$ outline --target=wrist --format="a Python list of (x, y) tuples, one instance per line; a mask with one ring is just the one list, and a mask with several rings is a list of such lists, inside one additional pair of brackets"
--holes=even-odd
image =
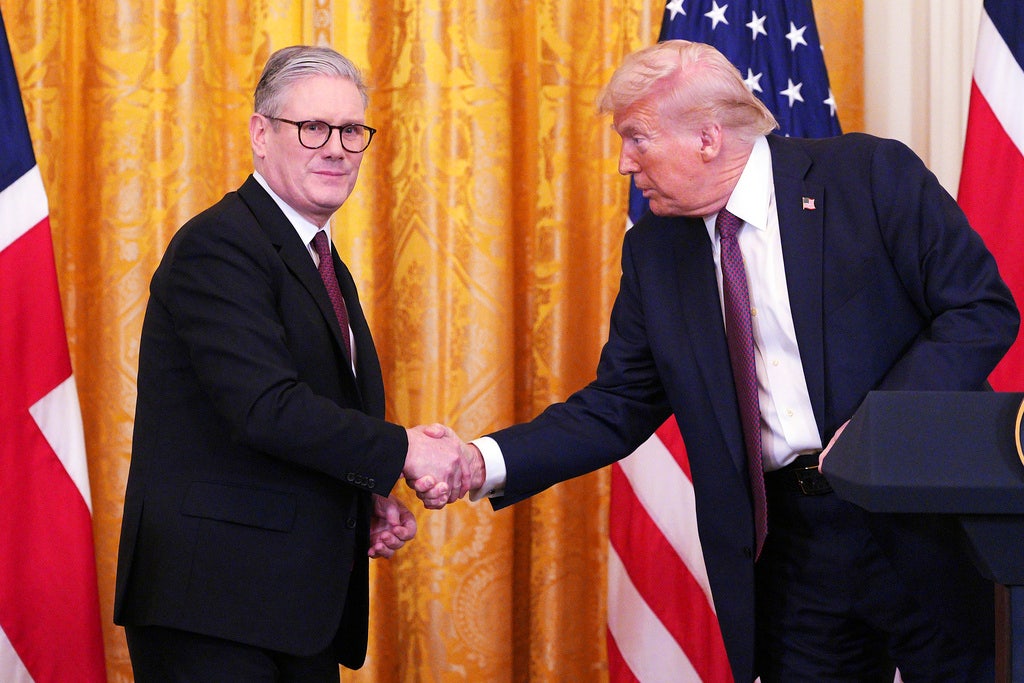
[(475, 444), (470, 443), (466, 445), (468, 451), (470, 456), (469, 462), (470, 480), (470, 490), (478, 490), (483, 486), (486, 480), (486, 466), (481, 452)]

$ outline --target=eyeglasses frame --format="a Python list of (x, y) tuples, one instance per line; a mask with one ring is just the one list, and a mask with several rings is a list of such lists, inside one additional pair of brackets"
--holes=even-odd
[[(369, 146), (372, 141), (373, 137), (377, 132), (377, 129), (364, 124), (356, 123), (348, 123), (335, 126), (324, 121), (315, 119), (300, 121), (295, 121), (273, 116), (263, 115), (267, 119), (291, 124), (296, 126), (298, 140), (303, 147), (307, 149), (319, 149), (326, 145), (330, 140), (334, 130), (338, 130), (340, 143), (345, 151), (355, 154), (364, 152)], [(309, 146), (302, 141), (301, 132), (302, 126), (308, 123), (318, 123), (327, 126), (329, 132), (323, 143), (317, 146)], [(366, 144), (361, 150), (353, 150), (346, 147), (344, 141), (342, 133), (342, 129), (351, 126), (357, 126), (369, 132)]]

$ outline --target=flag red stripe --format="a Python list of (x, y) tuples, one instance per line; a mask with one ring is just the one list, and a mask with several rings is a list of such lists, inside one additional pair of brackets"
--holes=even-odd
[(613, 636), (609, 633), (607, 639), (607, 652), (609, 675), (609, 680), (618, 683), (640, 683), (627, 664), (618, 648)]
[[(965, 148), (958, 200), (972, 225), (981, 235), (997, 260), (1001, 275), (1011, 289), (1018, 304), (1024, 303), (1024, 251), (1021, 247), (1018, 223), (1024, 212), (1024, 157), (1010, 138), (976, 85), (972, 84)], [(1024, 338), (1019, 338), (989, 377), (995, 390), (1018, 390), (1024, 381)]]
[(5, 438), (0, 446), (0, 471), (19, 474), (0, 478), (0, 546), (6, 550), (0, 558), (0, 603), (5, 607), (0, 623), (27, 670), (36, 681), (105, 681), (96, 574), (90, 515), (80, 493), (27, 413), (15, 423), (5, 421)]
[(686, 454), (684, 443), (677, 422), (674, 417), (667, 420), (655, 431), (657, 436), (675, 460), (687, 478), (692, 481), (691, 473), (688, 458)]
[(623, 561), (636, 589), (667, 630), (679, 644), (694, 668), (704, 681), (721, 681), (732, 680), (716, 616), (693, 575), (652, 519), (635, 494), (620, 466), (616, 464), (612, 468), (610, 509), (615, 519), (609, 526), (609, 541)]
[(0, 441), (0, 549), (0, 625), (34, 681), (106, 681), (91, 520), (88, 505), (28, 410), (72, 375), (47, 218), (0, 252), (0, 388), (0, 421), (5, 435)]
[(71, 369), (55, 270), (53, 266), (53, 254), (49, 220), (45, 219), (0, 252), (0, 387), (0, 406), (27, 408), (71, 375)]

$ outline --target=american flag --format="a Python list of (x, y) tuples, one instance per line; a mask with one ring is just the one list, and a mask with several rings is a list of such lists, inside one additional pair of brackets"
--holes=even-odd
[(91, 519), (90, 494), (81, 416), (62, 314), (45, 191), (34, 155), (4, 22), (0, 15), (0, 211), (0, 492), (0, 682), (17, 683), (93, 682), (106, 680)]
[[(1020, 221), (1024, 214), (1024, 70), (1024, 5), (1018, 0), (985, 0), (980, 23), (968, 115), (968, 122), (958, 200), (973, 227), (980, 233), (998, 261), (1001, 274), (1010, 287), (1018, 304), (1024, 301), (1024, 251), (1020, 246)], [(1018, 391), (1024, 386), (1024, 339), (1019, 338), (991, 375), (990, 380), (995, 390)]]
[[(696, 682), (715, 683), (733, 680), (715, 612), (697, 532), (693, 491), (685, 449), (674, 419), (670, 419), (631, 456), (613, 465), (610, 503), (608, 579), (608, 650), (610, 683)], [(671, 0), (666, 6), (659, 40), (680, 38), (712, 44), (736, 65), (750, 89), (766, 104), (780, 122), (780, 134), (805, 137), (824, 137), (841, 133), (834, 97), (829, 85), (810, 0)], [(647, 208), (642, 196), (631, 187), (629, 222), (639, 219)], [(813, 200), (804, 207), (813, 211)]]

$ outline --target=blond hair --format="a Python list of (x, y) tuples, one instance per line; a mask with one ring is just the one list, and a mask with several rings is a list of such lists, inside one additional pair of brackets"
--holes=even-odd
[(670, 120), (685, 124), (710, 119), (745, 137), (766, 134), (779, 127), (776, 119), (764, 104), (749, 90), (736, 67), (719, 51), (707, 44), (681, 40), (671, 40), (658, 43), (628, 55), (613, 75), (598, 99), (598, 109), (603, 114), (617, 114), (641, 99), (657, 94), (663, 94), (659, 106), (660, 113)]

